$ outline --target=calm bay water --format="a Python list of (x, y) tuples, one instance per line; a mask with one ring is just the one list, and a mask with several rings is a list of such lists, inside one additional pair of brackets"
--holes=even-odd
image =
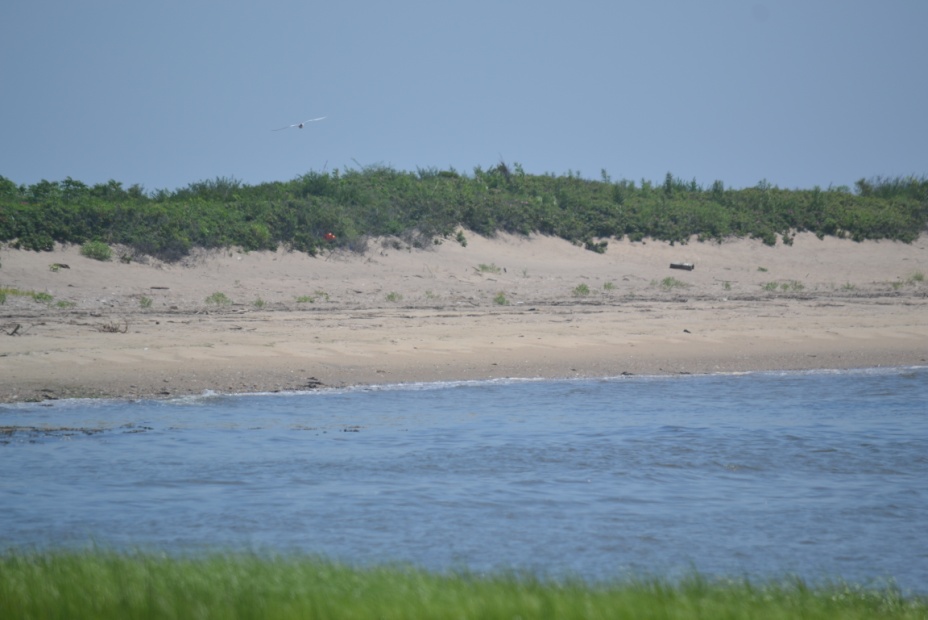
[(439, 384), (292, 394), (202, 397), (165, 401), (73, 401), (0, 407), (0, 548), (108, 547), (188, 552), (203, 549), (309, 553), (360, 564), (401, 561), (437, 570), (528, 570), (551, 576), (576, 575), (597, 580), (642, 573), (675, 577), (694, 568), (709, 574), (761, 578), (797, 574), (808, 579), (841, 578), (862, 583), (890, 577), (905, 589), (928, 593), (928, 367), (863, 371)]

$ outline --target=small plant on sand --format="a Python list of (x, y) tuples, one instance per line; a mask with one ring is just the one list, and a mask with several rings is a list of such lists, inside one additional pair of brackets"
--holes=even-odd
[(303, 295), (296, 298), (296, 303), (314, 303), (320, 298), (325, 301), (329, 301), (329, 295), (325, 292), (320, 290), (316, 290), (312, 295)]
[(731, 282), (729, 281), (724, 281), (723, 285), (723, 289), (726, 291), (730, 291), (732, 287), (731, 286)]
[(153, 302), (152, 298), (146, 296), (142, 296), (139, 300), (139, 304), (142, 309), (147, 309), (152, 307)]
[(616, 288), (613, 282), (609, 281), (604, 283), (603, 288), (606, 291), (611, 291), (615, 289)]
[(76, 303), (72, 301), (61, 300), (55, 303), (56, 308), (64, 309), (71, 308), (76, 306)]
[(891, 283), (890, 284), (894, 290), (898, 290), (904, 286), (916, 286), (924, 281), (925, 277), (924, 273), (920, 271), (916, 271), (906, 279), (901, 278)]
[(590, 295), (590, 290), (588, 285), (584, 283), (581, 283), (574, 288), (572, 292), (573, 296), (578, 297), (582, 297)]
[(797, 292), (804, 290), (804, 286), (802, 283), (795, 280), (790, 281), (781, 283), (780, 287), (784, 292), (789, 291)]
[(488, 273), (497, 274), (501, 273), (501, 268), (497, 266), (493, 263), (489, 264), (479, 264), (477, 268), (476, 268), (479, 273)]
[(231, 300), (222, 292), (216, 292), (206, 298), (206, 303), (209, 304), (218, 306), (232, 304)]
[(805, 286), (801, 282), (794, 280), (781, 282), (777, 281), (771, 281), (761, 285), (764, 291), (775, 292), (779, 290), (783, 292), (798, 292), (804, 290)]
[(89, 241), (81, 245), (80, 252), (83, 256), (100, 261), (109, 261), (112, 256), (112, 250), (107, 244), (97, 241)]
[(456, 240), (462, 247), (466, 247), (467, 245), (467, 240), (463, 232), (464, 231), (459, 230), (456, 235)]
[(757, 270), (759, 272), (764, 272), (764, 273), (768, 272), (768, 269), (764, 267), (758, 267)]
[(402, 295), (396, 292), (391, 292), (386, 295), (386, 299), (388, 302), (395, 303), (402, 301), (403, 297)]
[(672, 290), (678, 288), (686, 288), (688, 285), (684, 282), (673, 277), (669, 276), (660, 281), (660, 287), (665, 290)]
[(33, 297), (35, 294), (35, 292), (29, 291), (22, 291), (22, 290), (10, 287), (0, 287), (0, 303), (5, 303), (8, 295), (12, 296), (29, 297)]
[(53, 301), (53, 297), (51, 294), (44, 292), (32, 292), (31, 296), (35, 302), (49, 304)]
[(265, 307), (267, 303), (261, 298), (259, 297), (254, 300), (253, 305), (256, 309), (261, 309)]

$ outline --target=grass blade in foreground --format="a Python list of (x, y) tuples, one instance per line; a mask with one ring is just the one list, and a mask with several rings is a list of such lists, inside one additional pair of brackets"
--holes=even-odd
[(592, 585), (576, 581), (548, 581), (521, 575), (436, 574), (402, 566), (354, 569), (322, 560), (303, 557), (267, 557), (245, 554), (175, 558), (143, 553), (132, 554), (92, 551), (88, 552), (10, 553), (0, 556), (0, 618), (264, 618), (666, 618), (928, 618), (928, 599), (921, 597), (904, 598), (894, 587), (866, 588), (843, 584), (813, 588), (796, 579), (756, 584), (744, 581), (716, 581), (693, 575), (681, 581), (638, 580)]

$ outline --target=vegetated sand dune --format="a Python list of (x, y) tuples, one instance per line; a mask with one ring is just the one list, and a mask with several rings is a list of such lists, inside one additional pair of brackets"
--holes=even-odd
[[(491, 240), (466, 232), (466, 247), (451, 238), (422, 251), (395, 239), (371, 240), (363, 254), (334, 249), (315, 258), (296, 252), (197, 251), (180, 263), (168, 264), (143, 257), (102, 262), (83, 257), (76, 246), (45, 253), (0, 249), (0, 289), (6, 291), (0, 314), (0, 402), (76, 396), (170, 396), (201, 393), (312, 389), (321, 386), (520, 377), (595, 377), (620, 375), (920, 365), (928, 361), (928, 235), (911, 244), (886, 241), (855, 242), (800, 233), (791, 246), (742, 239), (716, 243), (611, 242), (603, 255), (552, 237), (499, 235)], [(671, 263), (692, 263), (694, 270), (671, 269)]]

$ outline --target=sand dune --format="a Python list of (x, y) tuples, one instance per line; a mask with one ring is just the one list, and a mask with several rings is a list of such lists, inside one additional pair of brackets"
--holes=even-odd
[[(9, 292), (0, 310), (0, 402), (76, 396), (161, 396), (199, 393), (286, 390), (361, 384), (510, 377), (560, 377), (917, 365), (928, 361), (928, 236), (913, 243), (848, 241), (803, 234), (790, 246), (769, 247), (752, 240), (686, 244), (611, 242), (605, 254), (596, 254), (559, 239), (502, 235), (490, 240), (468, 233), (466, 247), (450, 239), (427, 250), (410, 249), (398, 240), (372, 240), (364, 254), (336, 251), (314, 258), (298, 253), (197, 252), (179, 265), (147, 259), (103, 263), (83, 257), (74, 246), (47, 253), (0, 249), (0, 288), (51, 295), (51, 302)], [(693, 271), (670, 269), (670, 263), (693, 263)], [(206, 301), (219, 292), (229, 303)]]

